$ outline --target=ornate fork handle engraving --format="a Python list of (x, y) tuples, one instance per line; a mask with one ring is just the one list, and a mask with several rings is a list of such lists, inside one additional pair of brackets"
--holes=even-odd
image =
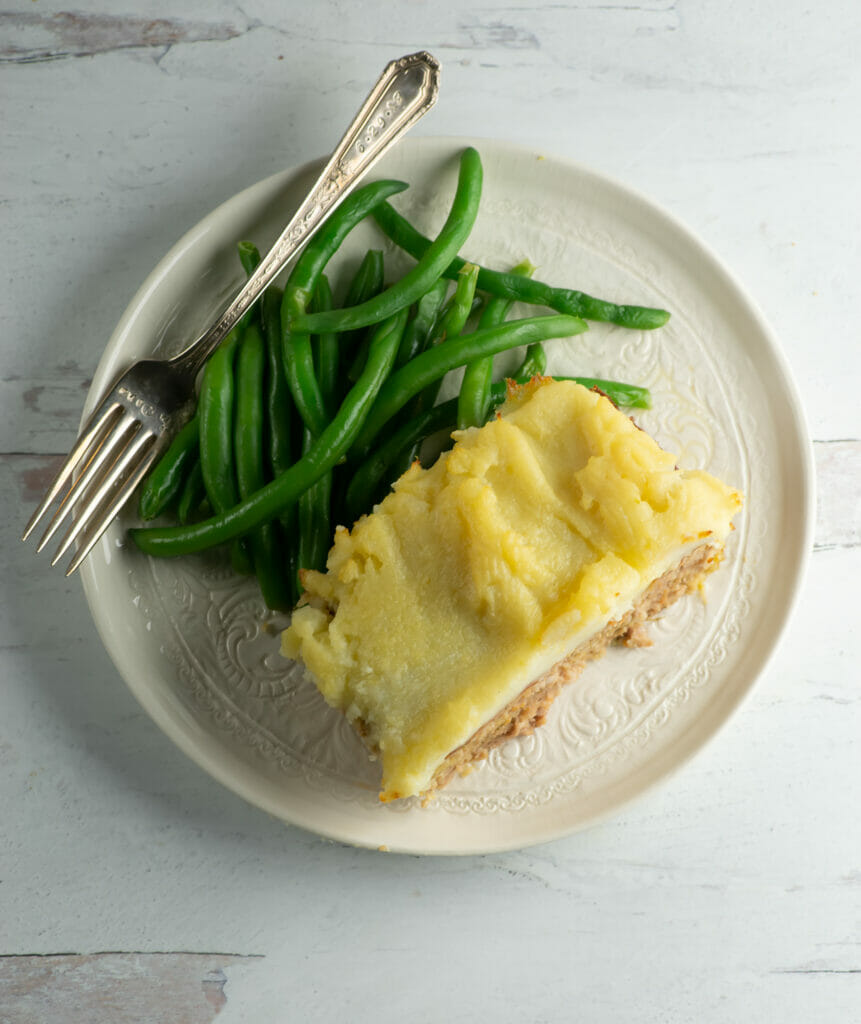
[(401, 136), (435, 104), (439, 88), (439, 64), (431, 54), (422, 51), (389, 63), (326, 165), (317, 181), (280, 236), (236, 297), (213, 326), (199, 339), (173, 360), (196, 371), (311, 234), (349, 193), (364, 175)]

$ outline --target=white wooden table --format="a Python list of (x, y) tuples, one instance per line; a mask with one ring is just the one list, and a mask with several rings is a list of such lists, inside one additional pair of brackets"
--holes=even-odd
[[(0, 14), (0, 101), (3, 116), (0, 435), (3, 612), (0, 628), (0, 1019), (17, 1023), (240, 1020), (471, 1021), (861, 1021), (861, 713), (857, 603), (861, 563), (861, 361), (859, 357), (861, 9), (853, 0), (706, 3), (693, 0), (564, 0), (555, 4), (372, 3), (187, 0), (119, 5), (77, 0), (71, 14), (50, 0), (21, 0)], [(514, 139), (580, 160), (641, 190), (697, 231), (732, 267), (775, 327), (802, 389), (815, 448), (820, 494), (816, 546), (794, 627), (751, 698), (716, 741), (665, 785), (599, 828), (520, 853), (460, 859), (389, 857), (330, 844), (265, 816), (213, 782), (172, 746), (138, 707), (102, 650), (76, 580), (66, 581), (18, 542), (23, 520), (74, 435), (89, 377), (116, 321), (141, 280), (181, 233), (219, 202), (267, 174), (325, 152), (386, 60), (421, 47), (438, 55), (444, 66), (443, 98), (417, 132)]]

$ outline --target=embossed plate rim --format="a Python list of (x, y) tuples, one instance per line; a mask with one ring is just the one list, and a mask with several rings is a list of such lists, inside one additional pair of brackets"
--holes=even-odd
[[(391, 815), (383, 807), (370, 812), (344, 807), (342, 814), (320, 815), (311, 793), (292, 795), (257, 773), (217, 736), (183, 714), (180, 702), (159, 698), (147, 675), (147, 666), (133, 663), (128, 646), (141, 643), (131, 622), (115, 616), (103, 587), (109, 588), (118, 532), (109, 533), (82, 572), (85, 593), (104, 645), (139, 702), (169, 737), (207, 772), (247, 800), (284, 819), (330, 838), (373, 848), (384, 844), (391, 851), (447, 854), (503, 851), (553, 839), (594, 823), (669, 776), (715, 735), (745, 698), (775, 652), (795, 606), (811, 548), (814, 504), (812, 451), (797, 390), (780, 346), (755, 304), (724, 264), (682, 223), (631, 188), (569, 160), (541, 156), (570, 182), (610, 195), (627, 210), (685, 246), (707, 271), (711, 286), (728, 290), (777, 376), (775, 388), (788, 429), (781, 435), (803, 496), (795, 522), (795, 546), (788, 554), (794, 561), (780, 614), (765, 645), (760, 643), (743, 685), (735, 685), (716, 714), (713, 707), (707, 723), (701, 716), (665, 747), (651, 753), (641, 777), (616, 780), (606, 793), (603, 805), (579, 816), (565, 804), (552, 819), (533, 819), (527, 812), (456, 816), (448, 823), (420, 811)], [(316, 162), (274, 175), (237, 194), (201, 220), (161, 260), (131, 302), (111, 338), (96, 373), (88, 399), (89, 404), (137, 344), (140, 348), (152, 297), (161, 288), (176, 298), (197, 282), (183, 279), (183, 259), (188, 252), (207, 245), (220, 224), (253, 205), (258, 197), (272, 194), (320, 165)], [(421, 169), (423, 159), (441, 159), (463, 145), (465, 140), (427, 137), (405, 141), (397, 150), (400, 162)], [(538, 155), (535, 150), (486, 139), (476, 144), (495, 175)], [(429, 818), (435, 818), (443, 835), (428, 837)], [(163, 309), (160, 325), (171, 310)]]

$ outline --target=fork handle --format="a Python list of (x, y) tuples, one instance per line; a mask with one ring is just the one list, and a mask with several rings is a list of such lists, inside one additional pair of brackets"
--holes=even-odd
[(431, 54), (421, 51), (390, 62), (336, 148), (317, 181), (282, 233), (238, 294), (216, 322), (198, 339), (172, 360), (193, 372), (199, 368), (320, 224), (321, 225), (366, 173), (401, 136), (435, 104), (439, 87), (439, 63)]

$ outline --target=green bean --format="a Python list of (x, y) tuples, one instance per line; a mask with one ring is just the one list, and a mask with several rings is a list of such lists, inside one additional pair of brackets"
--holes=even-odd
[[(296, 522), (296, 557), (294, 570), (296, 574), (296, 586), (302, 592), (301, 574), (303, 570), (324, 568), (326, 555), (331, 542), (331, 508), (333, 479), (331, 469), (299, 498), (297, 505), (293, 506)], [(315, 338), (317, 378), (323, 391), (326, 383), (323, 378), (322, 357), (320, 345), (322, 339)], [(315, 437), (306, 426), (302, 433), (302, 455), (310, 450)], [(317, 300), (320, 291), (319, 282), (312, 303), (312, 309), (316, 311), (318, 307)], [(330, 335), (335, 344), (335, 358), (339, 358), (338, 335)], [(338, 384), (337, 365), (331, 375), (330, 384)], [(331, 309), (331, 292), (327, 295), (324, 287), (323, 300)]]
[(262, 401), (265, 361), (265, 349), (262, 334), (256, 325), (252, 325), (246, 330), (239, 348), (235, 374), (236, 382), (235, 414), (233, 419), (234, 441), (234, 454), (238, 495), (240, 499), (262, 486), (264, 482), (264, 407)]
[(440, 343), (456, 337), (461, 334), (472, 311), (478, 274), (478, 269), (477, 265), (466, 263), (458, 273), (455, 291), (442, 315), (439, 326), (439, 337)]
[[(379, 294), (384, 289), (384, 258), (381, 250), (369, 250), (359, 267), (345, 297), (344, 306), (355, 305), (368, 300)], [(340, 338), (340, 350), (348, 367), (344, 384), (347, 388), (358, 379), (367, 356), (369, 341), (369, 328), (363, 328), (346, 332), (335, 336)], [(345, 358), (352, 354), (352, 359), (347, 362)]]
[[(318, 336), (316, 344), (316, 372), (324, 403), (327, 409), (333, 410), (336, 405), (338, 392), (340, 356), (338, 335), (328, 332)], [(316, 310), (327, 310), (333, 307), (332, 291), (327, 276), (321, 273), (313, 297), (313, 305)]]
[[(248, 277), (251, 276), (261, 261), (261, 257), (257, 246), (249, 241), (240, 241), (237, 246), (240, 262)], [(241, 333), (252, 321), (257, 315), (258, 306), (256, 302), (246, 311), (237, 323), (237, 327)]]
[(249, 576), (254, 575), (254, 571), (253, 557), (249, 550), (245, 538), (237, 538), (230, 546), (231, 567), (236, 574)]
[[(431, 348), (461, 335), (473, 308), (478, 268), (471, 264), (465, 264), (458, 276), (454, 293), (444, 308), (431, 336)], [(410, 419), (436, 404), (442, 383), (441, 377), (428, 384), (405, 408), (400, 419)]]
[[(267, 356), (266, 391), (266, 432), (269, 478), (275, 478), (291, 466), (294, 460), (293, 439), (299, 432), (299, 421), (285, 376), (280, 331), (281, 290), (271, 285), (264, 293), (261, 312)], [(271, 524), (274, 533), (275, 561), (282, 565), (288, 590), (282, 596), (292, 608), (299, 598), (295, 574), (296, 507), (292, 505), (280, 518), (279, 522)]]
[[(492, 357), (485, 357), (474, 361), (466, 367), (459, 394), (457, 417), (457, 425), (460, 430), (479, 425), (484, 422), (489, 406), (489, 392), (492, 379), (493, 365)], [(493, 320), (480, 324), (485, 327), (492, 325)]]
[(202, 469), (208, 498), (216, 511), (225, 511), (238, 500), (234, 466), (232, 428), (235, 390), (234, 385), (233, 366), (238, 338), (232, 331), (229, 336), (208, 360), (204, 369), (198, 405), (200, 429), (200, 453)]
[[(325, 566), (326, 557), (332, 540), (331, 521), (331, 510), (332, 474), (330, 470), (318, 480), (298, 499), (297, 531), (299, 540), (296, 566), (301, 587), (301, 571), (306, 570), (322, 570)], [(314, 439), (306, 427), (303, 436), (303, 455), (307, 454), (313, 445)]]
[[(313, 297), (319, 277), (331, 257), (346, 236), (379, 202), (407, 187), (403, 182), (383, 180), (366, 185), (351, 194), (315, 233), (295, 264), (286, 285), (281, 309), (282, 341), (286, 374), (294, 401), (304, 423), (315, 434), (321, 434), (329, 420), (319, 383), (314, 371), (310, 332), (299, 326), (298, 321), (305, 313)], [(327, 333), (330, 329), (321, 324), (312, 329), (316, 334)], [(329, 313), (323, 311), (316, 316), (327, 317)]]
[(589, 389), (596, 388), (601, 391), (617, 405), (633, 408), (651, 409), (651, 395), (648, 388), (616, 381), (589, 377), (559, 377), (558, 380), (572, 380)]
[(346, 375), (348, 384), (354, 383), (360, 375), (367, 357), (368, 348), (369, 342), (366, 336), (360, 343), (356, 351), (352, 360), (349, 364)]
[[(369, 250), (363, 259), (347, 291), (343, 305), (348, 306), (356, 305), (369, 300), (379, 294), (384, 288), (384, 258), (382, 250)], [(345, 358), (352, 354), (353, 358), (348, 364), (346, 386), (358, 379), (367, 356), (369, 339), (367, 327), (353, 331), (343, 332), (340, 336), (340, 351)]]
[[(493, 370), (493, 356), (485, 356), (466, 365), (459, 395), (457, 423), (460, 429), (484, 423), (489, 408), (490, 398), (489, 392)], [(504, 321), (513, 303), (510, 299), (491, 295), (478, 323), (479, 329), (495, 326)], [(534, 265), (526, 259), (512, 269), (512, 274), (530, 276), (535, 270)]]
[[(198, 404), (198, 413), (200, 429), (200, 459), (207, 496), (212, 507), (218, 513), (225, 513), (239, 501), (233, 450), (233, 421), (235, 394), (234, 379), (234, 362), (239, 335), (234, 329), (209, 359), (204, 367)], [(231, 547), (231, 562), (238, 573), (247, 574), (253, 571), (250, 558), (242, 543), (238, 542)]]
[(199, 458), (194, 463), (186, 479), (181, 492), (177, 508), (177, 518), (180, 524), (184, 524), (190, 522), (206, 498), (206, 494), (201, 464)]
[[(342, 305), (348, 307), (364, 303), (381, 293), (384, 287), (384, 257), (382, 251), (371, 249), (365, 254), (348, 286)], [(343, 333), (341, 340), (341, 348), (350, 351), (354, 349), (363, 332), (358, 330)]]
[[(264, 373), (265, 411), (264, 433), (268, 476), (275, 476), (287, 469), (293, 462), (292, 420), (293, 406), (284, 371), (280, 324), (280, 309), (283, 296), (282, 290), (273, 285), (265, 290), (262, 300), (260, 317), (264, 343), (266, 368)], [(239, 245), (240, 259), (249, 274), (253, 272), (260, 260), (259, 253), (253, 243), (242, 241)]]
[(396, 361), (396, 368), (400, 368), (416, 355), (425, 350), (430, 343), (432, 334), (447, 294), (448, 286), (446, 281), (440, 277), (418, 301), (415, 314), (407, 324)]
[(285, 375), (280, 333), (280, 310), (282, 298), (281, 290), (271, 285), (263, 295), (261, 315), (266, 354), (265, 390), (267, 455), (269, 474), (274, 477), (290, 467), (293, 461), (293, 403)]
[(285, 309), (287, 290), (285, 290), (285, 298), (282, 304), (281, 316), (282, 328), (282, 350), (286, 377), (294, 402), (304, 424), (315, 433), (321, 433), (328, 418), (322, 393), (314, 371), (313, 354), (310, 335), (293, 333), (285, 324)]
[(521, 364), (512, 375), (518, 381), (526, 382), (534, 376), (540, 376), (544, 374), (546, 367), (546, 354), (542, 344), (538, 343), (528, 346), (524, 359)]
[(420, 454), (424, 438), (400, 450), (394, 458), (389, 469), (386, 482), (378, 488), (377, 493), (367, 507), (366, 511), (372, 511), (374, 506), (384, 499), (391, 488), (391, 484), (399, 479), (416, 463), (421, 466)]
[(421, 354), (391, 376), (384, 384), (351, 452), (353, 461), (366, 457), (375, 437), (383, 426), (415, 395), (453, 369), (484, 355), (489, 355), (515, 347), (553, 338), (570, 337), (587, 329), (586, 323), (579, 318), (556, 315), (514, 321), (455, 338)]
[[(237, 396), (234, 426), (234, 447), (237, 471), (237, 482), (240, 499), (244, 499), (265, 485), (264, 424), (264, 408), (262, 400), (266, 356), (264, 338), (255, 323), (245, 331), (238, 355), (236, 373), (236, 386)], [(278, 549), (274, 523), (266, 523), (251, 531), (248, 539), (257, 578), (266, 604), (270, 609), (287, 611), (292, 606), (287, 581)]]
[[(574, 376), (552, 376), (554, 381), (569, 381), (577, 383), (591, 390), (595, 388), (601, 391), (617, 405), (632, 408), (651, 409), (651, 395), (648, 388), (617, 381), (597, 378)], [(507, 379), (491, 384), (491, 402), (493, 406), (501, 404), (507, 396)], [(514, 378), (516, 384), (526, 384), (531, 378), (531, 374), (527, 376), (519, 376)]]
[(240, 241), (237, 246), (240, 262), (248, 277), (250, 277), (256, 269), (261, 260), (260, 254), (258, 248), (253, 242), (247, 241)]
[[(649, 330), (663, 326), (669, 320), (670, 312), (660, 309), (630, 305), (621, 305), (593, 297), (581, 291), (553, 287), (531, 279), (481, 268), (478, 284), (479, 289), (494, 295), (532, 304), (546, 306), (560, 313), (579, 316), (588, 320), (607, 322), (634, 329)], [(388, 203), (383, 203), (373, 212), (374, 219), (389, 238), (415, 259), (421, 260), (433, 244), (415, 228)], [(458, 256), (440, 273), (444, 276), (453, 279), (465, 261)]]
[(371, 249), (367, 251), (357, 268), (348, 286), (343, 302), (343, 306), (351, 306), (360, 304), (377, 295), (382, 291), (384, 283), (384, 256), (382, 250)]
[(313, 332), (350, 330), (375, 323), (410, 305), (426, 293), (450, 263), (469, 234), (477, 215), (482, 185), (482, 167), (478, 152), (470, 146), (461, 155), (457, 189), (447, 220), (436, 239), (432, 242), (416, 265), (396, 283), (376, 297), (359, 305), (309, 316), (302, 311), (291, 311), (290, 326), (293, 330)]
[(142, 489), (139, 502), (139, 516), (146, 521), (155, 518), (167, 509), (180, 493), (192, 463), (198, 458), (199, 446), (199, 423), (196, 414), (177, 434), (148, 477)]
[(154, 556), (171, 557), (204, 550), (233, 539), (273, 519), (341, 460), (354, 443), (373, 403), (392, 367), (408, 314), (404, 309), (378, 326), (373, 335), (367, 363), (360, 379), (349, 392), (336, 415), (306, 454), (284, 473), (233, 508), (202, 522), (183, 527), (133, 529), (131, 536), (143, 552)]
[(453, 425), (457, 407), (457, 400), (451, 400), (420, 413), (405, 423), (387, 437), (385, 441), (370, 454), (355, 472), (347, 489), (345, 504), (349, 520), (354, 521), (362, 514), (370, 509), (380, 484), (387, 475), (389, 479), (396, 479), (396, 473), (389, 471), (402, 452), (413, 449), (427, 437), (448, 426)]
[[(296, 531), (294, 526), (292, 533), (288, 534), (287, 530), (281, 524), (284, 518), (283, 514), (279, 518), (279, 522), (271, 524), (277, 528), (281, 526), (281, 536), (285, 570), (287, 578), (291, 606), (295, 607), (299, 600), (302, 592), (298, 577), (298, 544), (294, 542)], [(296, 505), (289, 506), (295, 514)]]
[[(276, 475), (292, 463), (290, 419), (291, 402), (284, 375), (280, 333), (280, 305), (283, 292), (273, 285), (265, 290), (262, 300), (260, 318), (265, 346), (267, 371), (265, 377), (267, 424), (265, 432), (269, 440), (268, 456), (271, 472)], [(259, 264), (261, 257), (256, 245), (249, 241), (240, 241), (238, 245), (239, 259), (249, 277)]]
[(407, 446), (397, 455), (392, 464), (391, 471), (391, 478), (396, 481), (417, 462), (421, 465), (420, 454), (423, 438)]

